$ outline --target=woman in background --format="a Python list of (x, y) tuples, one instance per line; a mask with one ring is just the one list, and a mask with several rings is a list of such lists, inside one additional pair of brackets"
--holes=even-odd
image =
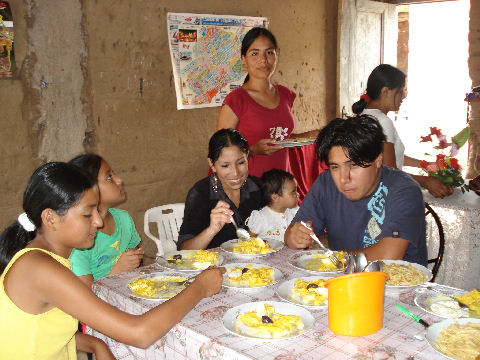
[[(368, 77), (366, 94), (362, 95), (359, 101), (352, 105), (352, 111), (356, 114), (366, 114), (375, 117), (380, 123), (383, 129), (386, 139), (383, 149), (383, 163), (387, 166), (402, 170), (403, 166), (420, 167), (420, 160), (405, 155), (405, 148), (392, 121), (386, 114), (391, 111), (398, 111), (401, 104), (405, 96), (405, 82), (406, 76), (402, 71), (397, 68), (387, 64), (379, 64)], [(420, 185), (428, 190), (433, 196), (442, 198), (453, 193), (453, 188), (446, 186), (434, 177), (410, 174)]]
[(260, 178), (264, 172), (273, 168), (289, 171), (288, 149), (271, 142), (297, 137), (315, 137), (319, 131), (315, 131), (292, 135), (294, 127), (294, 119), (291, 111), (296, 95), (293, 91), (281, 85), (272, 85), (271, 78), (275, 70), (278, 58), (276, 40), (272, 33), (264, 28), (255, 27), (248, 31), (242, 40), (241, 51), (242, 62), (247, 69), (248, 74), (243, 85), (229, 94), (225, 99), (220, 111), (217, 124), (217, 130), (228, 128), (236, 129), (242, 133), (250, 144), (249, 151), (249, 174)]

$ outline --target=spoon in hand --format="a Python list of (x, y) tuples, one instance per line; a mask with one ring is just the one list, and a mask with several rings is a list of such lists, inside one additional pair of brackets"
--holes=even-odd
[(236, 230), (236, 235), (237, 235), (239, 239), (246, 239), (250, 238), (250, 236), (249, 232), (245, 229), (238, 227), (232, 215), (228, 214), (226, 214), (230, 217), (231, 223), (235, 226)]

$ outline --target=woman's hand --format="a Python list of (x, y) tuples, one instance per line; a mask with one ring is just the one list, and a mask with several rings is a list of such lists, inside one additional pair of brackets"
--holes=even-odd
[(210, 224), (208, 228), (211, 236), (215, 236), (223, 227), (226, 223), (230, 223), (230, 217), (227, 215), (229, 214), (233, 215), (233, 211), (231, 210), (229, 205), (226, 201), (219, 200), (216, 205), (211, 211), (210, 216)]
[(453, 187), (446, 186), (437, 179), (433, 177), (429, 176), (425, 176), (424, 184), (423, 185), (434, 197), (439, 198), (444, 198), (444, 197), (452, 194), (453, 192)]
[(251, 154), (256, 155), (270, 155), (284, 148), (280, 145), (276, 145), (272, 144), (273, 139), (262, 139), (253, 145), (249, 148)]
[(196, 276), (193, 284), (199, 285), (199, 288), (203, 290), (203, 297), (209, 297), (219, 292), (220, 291), (223, 279), (223, 275), (226, 271), (224, 267), (211, 267), (201, 272), (202, 273)]
[(128, 249), (123, 253), (121, 255), (116, 264), (112, 268), (109, 274), (114, 274), (123, 272), (131, 270), (136, 268), (139, 266), (144, 254), (144, 250), (141, 248), (131, 248), (133, 249)]

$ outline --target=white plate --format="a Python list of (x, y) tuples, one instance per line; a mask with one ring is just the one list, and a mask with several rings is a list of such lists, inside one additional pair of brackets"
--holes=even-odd
[[(128, 283), (126, 286), (128, 291), (129, 291), (131, 296), (141, 299), (159, 301), (164, 301), (169, 299), (177, 294), (183, 290), (187, 286), (183, 285), (179, 286), (175, 289), (172, 289), (173, 293), (160, 292), (151, 297), (143, 296), (135, 292), (129, 288)], [(157, 273), (153, 273), (142, 275), (137, 276), (131, 279), (129, 284), (138, 278), (149, 279), (154, 281), (156, 280), (160, 280), (163, 278), (167, 278), (178, 279), (178, 281), (183, 281), (187, 276), (178, 273), (161, 272)]]
[[(239, 336), (257, 339), (264, 341), (279, 340), (296, 337), (305, 333), (313, 329), (314, 323), (314, 318), (310, 312), (306, 309), (289, 303), (270, 301), (263, 301), (259, 302), (254, 302), (242, 304), (228, 310), (223, 317), (223, 325), (228, 331)], [(237, 333), (235, 327), (238, 315), (240, 315), (251, 311), (255, 311), (259, 303), (265, 303), (274, 306), (276, 313), (284, 315), (296, 315), (301, 317), (304, 324), (304, 329), (298, 333), (294, 333), (289, 336), (277, 339), (271, 339), (259, 338)]]
[(308, 282), (320, 279), (325, 280), (329, 279), (328, 277), (316, 276), (311, 276), (307, 277), (302, 277), (291, 279), (280, 284), (277, 290), (277, 294), (283, 299), (291, 303), (313, 309), (326, 309), (328, 306), (328, 296), (323, 304), (319, 305), (307, 305), (292, 297), (292, 290), (294, 287), (296, 280), (300, 280)]
[[(283, 278), (282, 272), (274, 267), (268, 265), (256, 263), (229, 263), (224, 265), (226, 272), (223, 276), (223, 286), (229, 288), (252, 289), (257, 289), (273, 285)], [(272, 282), (266, 285), (255, 287), (246, 286), (239, 284), (235, 284), (229, 281), (228, 276), (229, 271), (238, 267), (243, 268), (247, 267), (254, 268), (261, 268), (263, 267), (270, 268), (274, 270)]]
[(294, 139), (289, 139), (281, 141), (277, 141), (273, 142), (272, 143), (276, 145), (280, 145), (285, 148), (290, 147), (295, 147), (309, 145), (315, 142), (316, 138), (298, 138)]
[(235, 256), (246, 258), (251, 258), (260, 257), (272, 254), (282, 249), (284, 246), (283, 242), (277, 240), (271, 239), (266, 239), (263, 241), (267, 241), (269, 245), (273, 251), (271, 252), (256, 254), (249, 254), (234, 252), (233, 249), (234, 246), (242, 240), (238, 239), (233, 239), (228, 241), (221, 244), (220, 247), (223, 250)]
[[(181, 264), (170, 263), (166, 260), (171, 256), (178, 254), (182, 255), (182, 257), (186, 257), (191, 256), (199, 250), (179, 250), (181, 251), (176, 251), (166, 254), (162, 257), (157, 259), (157, 263), (163, 267), (177, 271), (194, 272), (199, 272), (203, 269), (198, 269), (194, 267), (192, 261), (187, 261)], [(218, 258), (213, 265), (218, 266), (223, 263), (224, 259), (222, 255), (218, 254)]]
[(315, 258), (316, 255), (320, 254), (324, 254), (326, 252), (323, 250), (310, 250), (306, 251), (304, 250), (300, 250), (289, 259), (290, 264), (299, 269), (307, 271), (319, 275), (334, 276), (339, 275), (344, 273), (344, 269), (327, 272), (321, 272), (313, 270), (307, 268), (307, 262)]
[[(431, 305), (439, 301), (450, 300), (449, 296), (461, 296), (467, 293), (466, 291), (456, 291), (445, 289), (439, 289), (445, 296), (433, 291), (423, 288), (419, 288), (415, 297), (414, 301), (417, 306), (426, 312), (439, 317), (447, 319), (448, 318), (456, 318), (460, 317), (453, 314), (440, 314), (435, 312), (431, 310)], [(470, 317), (468, 316), (461, 316), (464, 317)]]
[(442, 355), (449, 359), (456, 360), (446, 355), (438, 349), (435, 345), (435, 340), (439, 335), (441, 330), (449, 326), (454, 323), (464, 324), (469, 323), (480, 323), (480, 319), (474, 318), (463, 318), (459, 319), (447, 319), (437, 323), (430, 325), (427, 330), (425, 337), (428, 342), (432, 347), (435, 350)]
[(381, 260), (388, 265), (392, 264), (405, 265), (411, 265), (415, 268), (421, 271), (426, 275), (426, 279), (423, 283), (412, 285), (401, 286), (397, 286), (385, 285), (386, 293), (389, 294), (395, 294), (408, 291), (417, 287), (431, 280), (433, 276), (432, 272), (427, 268), (419, 264), (415, 263), (408, 262), (403, 260)]

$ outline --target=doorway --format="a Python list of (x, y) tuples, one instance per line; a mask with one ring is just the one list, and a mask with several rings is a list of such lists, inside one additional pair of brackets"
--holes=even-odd
[[(470, 0), (451, 1), (417, 4), (399, 7), (399, 21), (405, 21), (405, 12), (408, 20), (408, 69), (401, 69), (407, 73), (407, 86), (408, 94), (397, 114), (388, 114), (392, 119), (396, 118), (395, 126), (406, 147), (406, 155), (420, 159), (434, 160), (434, 156), (427, 157), (424, 153), (435, 154), (439, 151), (434, 149), (432, 143), (419, 143), (420, 136), (430, 134), (429, 128), (435, 126), (443, 132), (448, 141), (462, 129), (466, 126), (467, 104), (464, 100), (466, 93), (470, 91), (472, 84), (468, 69), (468, 39)], [(464, 146), (457, 156), (463, 169), (467, 167), (468, 146)], [(398, 61), (398, 66), (402, 68), (402, 62)], [(403, 41), (401, 32), (398, 40)]]

